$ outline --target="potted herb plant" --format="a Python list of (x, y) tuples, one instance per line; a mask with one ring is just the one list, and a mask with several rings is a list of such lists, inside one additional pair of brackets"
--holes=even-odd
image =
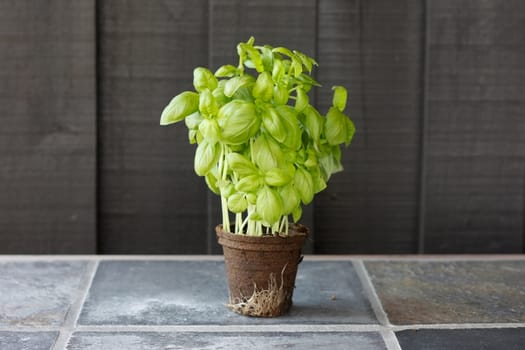
[(237, 44), (238, 66), (222, 65), (214, 74), (206, 68), (196, 67), (193, 73), (194, 91), (185, 91), (175, 96), (162, 112), (160, 125), (168, 125), (184, 120), (189, 132), (189, 142), (197, 145), (194, 162), (195, 173), (204, 178), (210, 190), (221, 197), (222, 223), (216, 229), (218, 240), (223, 247), (230, 292), (230, 309), (245, 315), (267, 317), (279, 316), (287, 312), (291, 305), (297, 267), (301, 257), (301, 249), (308, 232), (307, 228), (297, 223), (302, 214), (302, 206), (311, 202), (315, 194), (323, 190), (332, 174), (342, 170), (340, 144), (350, 145), (355, 129), (354, 124), (344, 113), (347, 97), (346, 88), (339, 86), (333, 86), (333, 104), (324, 116), (309, 102), (308, 91), (321, 85), (311, 77), (312, 68), (317, 65), (315, 60), (300, 52), (281, 47), (255, 45), (253, 36), (246, 42)]

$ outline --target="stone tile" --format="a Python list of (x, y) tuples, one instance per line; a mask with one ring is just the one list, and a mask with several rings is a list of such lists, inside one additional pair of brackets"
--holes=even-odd
[(502, 323), (525, 322), (525, 261), (500, 261), (496, 262), (468, 261), (444, 262), (400, 262), (385, 261), (381, 262), (367, 262), (366, 267), (390, 321), (394, 324), (462, 323)]
[(504, 329), (438, 329), (408, 330), (395, 333), (403, 350), (446, 350), (450, 349), (473, 350), (497, 350), (501, 349), (508, 350), (521, 350), (525, 349), (525, 328), (508, 328)]
[(86, 271), (87, 262), (78, 261), (56, 261), (54, 262), (0, 262), (0, 326), (54, 326), (61, 325), (72, 303), (78, 295), (81, 281)]
[(0, 331), (0, 344), (2, 350), (51, 350), (58, 335), (58, 332), (10, 332)]
[(291, 324), (304, 323), (311, 324), (334, 323), (377, 323), (367, 299), (363, 296), (359, 280), (350, 262), (305, 262), (300, 265), (294, 296), (294, 305), (289, 316), (273, 319), (251, 318), (235, 314), (225, 307), (228, 297), (224, 266), (222, 262), (140, 261), (107, 261), (100, 264), (79, 320), (80, 325), (170, 325), (193, 324), (269, 324), (284, 323)]
[(119, 350), (123, 349), (131, 350), (176, 349), (198, 349), (202, 350), (223, 349), (247, 349), (254, 350), (293, 349), (328, 349), (333, 350), (354, 349), (367, 350), (386, 349), (381, 337), (378, 333), (279, 333), (190, 333), (122, 332), (103, 333), (99, 332), (80, 332), (74, 334), (70, 340), (67, 350)]

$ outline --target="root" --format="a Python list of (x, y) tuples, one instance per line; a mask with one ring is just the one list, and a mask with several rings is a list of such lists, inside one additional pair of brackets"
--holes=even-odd
[(271, 273), (269, 277), (268, 288), (259, 290), (254, 282), (254, 290), (251, 296), (247, 298), (243, 296), (230, 300), (230, 304), (226, 306), (236, 313), (244, 315), (258, 317), (267, 317), (278, 316), (287, 310), (282, 310), (282, 304), (291, 303), (290, 296), (284, 289), (284, 272), (287, 266), (286, 264), (281, 272), (281, 282), (278, 287), (275, 274)]

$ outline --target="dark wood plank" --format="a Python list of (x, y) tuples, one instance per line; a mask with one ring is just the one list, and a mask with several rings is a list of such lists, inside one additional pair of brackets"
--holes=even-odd
[(0, 158), (0, 253), (69, 253), (94, 253), (96, 241), (95, 226), (95, 96), (95, 16), (94, 1), (71, 2), (67, 0), (33, 1), (13, 1), (0, 1)]
[(349, 149), (343, 151), (344, 172), (334, 175), (325, 191), (321, 193), (316, 201), (315, 218), (317, 235), (316, 240), (316, 253), (406, 253), (415, 251), (417, 231), (421, 89), (422, 30), (423, 10), (421, 1), (402, 1), (393, 6), (387, 1), (338, 1), (319, 1), (319, 16), (318, 55), (320, 67), (318, 77), (326, 88), (319, 95), (318, 101), (324, 112), (331, 103), (331, 85), (345, 85), (349, 90), (348, 113), (355, 122), (357, 130), (354, 140)]
[(100, 206), (100, 253), (206, 253), (206, 184), (193, 171), (194, 146), (188, 143), (185, 125), (159, 127), (160, 112), (173, 96), (184, 90), (192, 89), (193, 67), (207, 64), (208, 58), (208, 2), (204, 0), (196, 1), (135, 1), (104, 1), (99, 4), (100, 62)]
[[(236, 46), (238, 42), (247, 40), (253, 35), (258, 43), (276, 46), (283, 46), (300, 51), (315, 57), (316, 45), (316, 0), (291, 0), (287, 1), (275, 0), (225, 0), (215, 1), (211, 0), (210, 41), (210, 66), (215, 68), (228, 63), (237, 64)], [(215, 195), (211, 194), (209, 200), (210, 205), (209, 232), (220, 220), (220, 204)], [(301, 222), (311, 228), (314, 228), (313, 217), (313, 204), (305, 209)], [(210, 252), (221, 252), (220, 247), (216, 245), (214, 235), (210, 235), (209, 240)], [(311, 240), (304, 250), (306, 252), (312, 252), (313, 248)]]
[(428, 128), (426, 132), (428, 153), (425, 251), (431, 253), (465, 253), (522, 252), (525, 175), (525, 3), (521, 1), (447, 1), (429, 2)]

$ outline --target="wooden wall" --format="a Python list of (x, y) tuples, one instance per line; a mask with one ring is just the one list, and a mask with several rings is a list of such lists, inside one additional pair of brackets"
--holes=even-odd
[(345, 172), (335, 175), (328, 187), (306, 211), (304, 220), (314, 231), (308, 252), (324, 253), (524, 253), (525, 211), (525, 1), (409, 0), (393, 2), (385, 0), (113, 0), (109, 1), (27, 0), (0, 0), (0, 253), (219, 253), (212, 228), (219, 222), (219, 203), (193, 171), (193, 146), (187, 144), (184, 126), (160, 127), (158, 123), (163, 106), (178, 92), (191, 88), (192, 68), (199, 65), (214, 67), (234, 61), (236, 43), (254, 35), (258, 42), (292, 47), (316, 57), (321, 67), (315, 72), (325, 88), (311, 97), (322, 111), (328, 106), (331, 85), (340, 84), (349, 87), (349, 112), (358, 129), (352, 146), (343, 153)]

